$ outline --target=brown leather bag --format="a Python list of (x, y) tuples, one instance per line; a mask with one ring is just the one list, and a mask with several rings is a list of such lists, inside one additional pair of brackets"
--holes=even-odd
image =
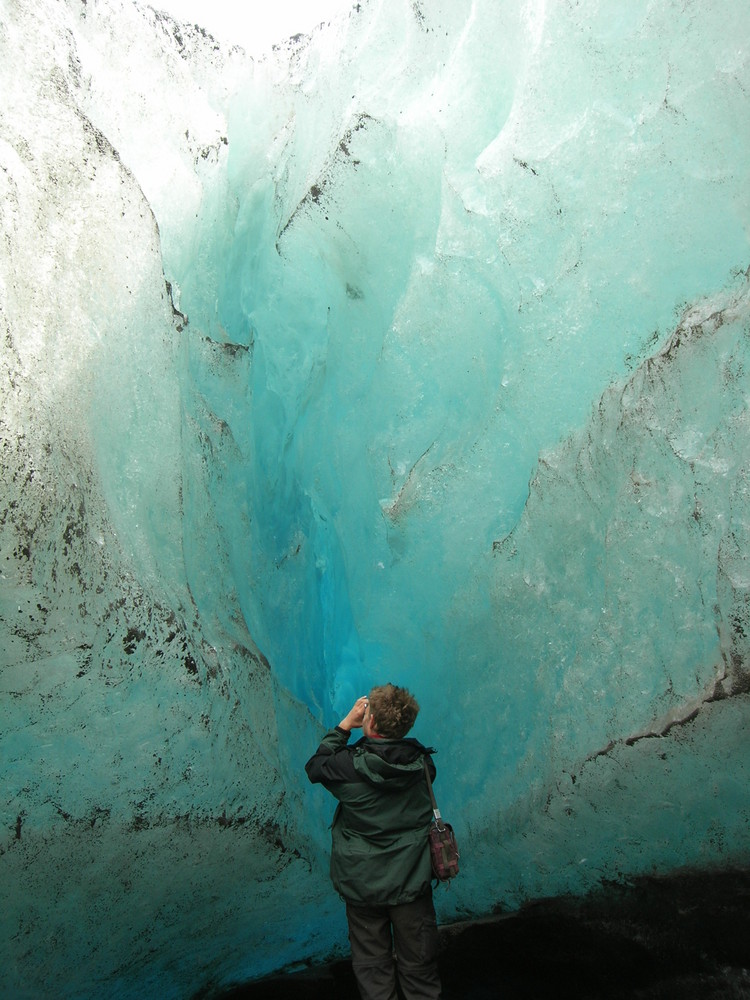
[(424, 769), (433, 809), (433, 819), (428, 836), (433, 873), (439, 882), (448, 882), (459, 873), (459, 852), (452, 826), (443, 821), (435, 798), (427, 762), (427, 757), (423, 756)]

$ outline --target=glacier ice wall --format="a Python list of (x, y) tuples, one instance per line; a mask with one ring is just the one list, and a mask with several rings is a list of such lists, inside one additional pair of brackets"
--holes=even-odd
[(344, 947), (341, 907), (326, 882), (329, 803), (305, 785), (301, 768), (323, 727), (368, 685), (393, 678), (412, 687), (423, 706), (416, 735), (439, 746), (439, 798), (458, 829), (465, 860), (461, 880), (438, 900), (442, 919), (473, 915), (650, 871), (747, 862), (748, 527), (750, 12), (737, 1), (704, 6), (669, 0), (586, 3), (374, 0), (257, 61), (153, 10), (117, 0), (2, 0), (0, 120), (3, 500), (0, 533), (2, 836), (2, 989), (16, 996), (184, 997)]

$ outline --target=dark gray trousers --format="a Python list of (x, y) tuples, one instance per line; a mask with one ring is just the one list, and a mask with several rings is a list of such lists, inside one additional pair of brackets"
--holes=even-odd
[(435, 912), (431, 892), (414, 902), (392, 906), (357, 906), (346, 904), (353, 967), (362, 1000), (397, 1000), (396, 973), (405, 1000), (441, 1000), (441, 987), (437, 966), (439, 944)]

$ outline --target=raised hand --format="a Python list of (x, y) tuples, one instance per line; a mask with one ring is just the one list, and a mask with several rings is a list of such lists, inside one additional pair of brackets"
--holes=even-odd
[(339, 724), (340, 729), (347, 731), (361, 727), (368, 707), (368, 696), (360, 696), (344, 718)]

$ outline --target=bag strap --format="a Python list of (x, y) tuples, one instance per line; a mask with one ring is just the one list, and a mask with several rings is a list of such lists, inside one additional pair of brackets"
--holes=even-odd
[(427, 761), (427, 754), (423, 754), (423, 764), (434, 816), (438, 829), (443, 830), (444, 826), (434, 793), (430, 774)]

